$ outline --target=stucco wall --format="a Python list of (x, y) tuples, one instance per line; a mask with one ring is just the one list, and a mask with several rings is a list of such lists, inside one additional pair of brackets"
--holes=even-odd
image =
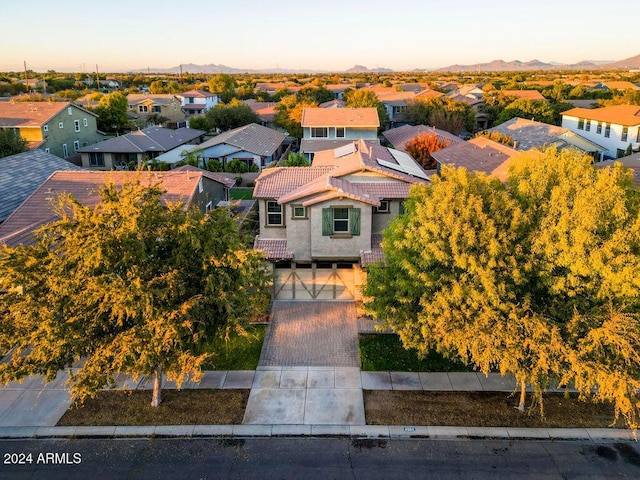
[[(283, 205), (284, 226), (280, 227), (266, 225), (266, 202), (269, 200), (260, 199), (258, 200), (260, 229), (260, 237), (263, 239), (286, 239), (287, 237), (286, 227), (288, 223), (287, 215), (290, 215), (288, 205)], [(289, 248), (294, 251), (295, 247), (294, 246)]]
[(590, 130), (586, 131), (586, 122), (589, 121), (585, 119), (585, 129), (578, 129), (578, 124), (579, 118), (571, 116), (563, 116), (562, 123), (562, 127), (566, 128), (587, 139), (607, 149), (605, 155), (614, 158), (617, 156), (617, 149), (625, 150), (631, 142), (632, 148), (637, 149), (640, 147), (640, 143), (637, 142), (639, 126), (628, 127), (627, 141), (621, 141), (623, 126), (618, 124), (611, 124), (610, 136), (607, 138), (605, 135), (606, 126), (604, 121), (599, 135), (597, 132), (598, 121), (591, 121)]

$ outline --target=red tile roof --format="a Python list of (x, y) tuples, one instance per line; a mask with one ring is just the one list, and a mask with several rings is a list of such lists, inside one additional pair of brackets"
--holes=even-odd
[(256, 180), (253, 198), (278, 198), (301, 186), (306, 184), (328, 173), (337, 167), (332, 166), (313, 167), (277, 167), (264, 169)]
[(528, 100), (535, 100), (546, 101), (546, 99), (539, 91), (535, 90), (502, 90), (501, 93), (507, 96), (515, 97)]
[(627, 126), (631, 126), (640, 125), (640, 106), (634, 105), (617, 105), (593, 109), (575, 108), (562, 112), (563, 117), (568, 116), (575, 117)]
[(283, 240), (261, 239), (257, 236), (254, 242), (254, 249), (260, 250), (264, 252), (268, 260), (285, 260), (294, 258), (294, 253), (287, 250), (287, 240)]
[(180, 94), (179, 95), (186, 98), (207, 98), (212, 97), (217, 95), (214, 94), (206, 91), (200, 90), (191, 90)]
[[(0, 102), (0, 127), (13, 127), (17, 128), (24, 127), (41, 127), (47, 123), (55, 116), (68, 107), (73, 105), (69, 102)], [(88, 114), (96, 116), (95, 114), (75, 105), (72, 107), (80, 109)]]
[(188, 204), (192, 199), (202, 175), (189, 172), (172, 171), (166, 172), (93, 171), (76, 170), (55, 172), (0, 225), (0, 242), (12, 246), (16, 245), (28, 239), (27, 243), (33, 242), (33, 232), (37, 227), (57, 220), (58, 216), (54, 213), (52, 203), (59, 194), (70, 194), (82, 204), (91, 207), (96, 206), (100, 202), (99, 189), (110, 181), (118, 185), (135, 181), (138, 175), (143, 185), (150, 185), (160, 183), (162, 189), (166, 191), (162, 198), (166, 202), (179, 202)]
[(382, 234), (372, 234), (371, 239), (371, 250), (367, 251), (360, 251), (360, 258), (361, 266), (365, 267), (373, 263), (382, 262), (384, 259), (384, 257), (381, 245), (382, 239)]
[(378, 128), (380, 124), (377, 108), (369, 107), (371, 108), (341, 108), (337, 109), (315, 108), (304, 108), (301, 123), (302, 127), (340, 127), (363, 128)]
[(213, 172), (206, 170), (190, 165), (183, 165), (183, 166), (173, 169), (173, 171), (188, 171), (200, 174), (205, 177), (222, 184), (229, 188), (235, 186), (235, 179), (223, 173)]

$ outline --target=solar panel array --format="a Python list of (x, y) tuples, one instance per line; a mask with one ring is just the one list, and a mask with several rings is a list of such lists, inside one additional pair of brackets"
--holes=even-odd
[(388, 148), (389, 151), (397, 162), (397, 164), (381, 159), (377, 159), (379, 164), (388, 168), (422, 179), (428, 180), (429, 178), (412, 157), (405, 153), (394, 149)]
[(338, 158), (354, 153), (356, 150), (355, 143), (351, 143), (335, 149), (334, 152), (334, 158)]

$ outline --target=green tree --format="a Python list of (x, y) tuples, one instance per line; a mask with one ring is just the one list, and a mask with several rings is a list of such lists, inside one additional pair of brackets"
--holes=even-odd
[(618, 166), (612, 169), (594, 170), (590, 158), (573, 151), (526, 152), (515, 159), (507, 184), (461, 169), (443, 168), (441, 176), (432, 177), (433, 186), (413, 188), (404, 214), (396, 218), (385, 232), (382, 246), (386, 263), (370, 267), (364, 293), (368, 297), (367, 308), (399, 334), (406, 347), (414, 347), (425, 354), (429, 348), (460, 357), (486, 374), (491, 370), (513, 374), (520, 387), (519, 409), (524, 410), (527, 385), (531, 386), (542, 413), (542, 391), (554, 383), (575, 386), (583, 397), (612, 403), (634, 429), (640, 404), (640, 356), (637, 352), (640, 328), (636, 314), (640, 305), (640, 222), (638, 193), (634, 190), (629, 173)]
[(464, 131), (473, 132), (476, 126), (476, 114), (472, 107), (466, 103), (457, 101), (445, 96), (433, 98), (422, 100), (415, 100), (407, 104), (406, 116), (410, 123), (429, 125), (449, 132), (458, 135)]
[(306, 159), (303, 153), (297, 152), (291, 152), (288, 156), (287, 160), (279, 166), (291, 167), (310, 166)]
[(302, 138), (303, 134), (301, 123), (303, 111), (306, 108), (313, 108), (317, 107), (317, 103), (305, 101), (299, 102), (296, 95), (289, 95), (284, 97), (276, 107), (276, 113), (274, 117), (274, 124), (279, 127), (287, 131), (290, 136), (300, 139)]
[(260, 123), (260, 117), (252, 110), (250, 106), (234, 98), (229, 104), (219, 103), (215, 107), (208, 110), (205, 114), (206, 119), (211, 131), (215, 130), (226, 131), (230, 130), (253, 123)]
[(25, 138), (23, 138), (17, 130), (5, 128), (0, 128), (0, 158), (24, 152), (28, 150), (28, 144)]
[(0, 381), (6, 382), (41, 373), (51, 382), (59, 371), (83, 360), (78, 369), (70, 370), (71, 393), (79, 402), (113, 382), (118, 372), (154, 376), (152, 406), (160, 404), (163, 372), (179, 385), (190, 378), (198, 380), (201, 374), (200, 368), (207, 355), (194, 353), (200, 344), (266, 307), (268, 299), (265, 274), (259, 254), (245, 248), (236, 223), (223, 208), (204, 215), (194, 208), (185, 208), (179, 204), (163, 204), (160, 186), (144, 187), (137, 181), (122, 186), (108, 185), (100, 190), (101, 202), (93, 208), (82, 206), (70, 196), (59, 197), (56, 210), (62, 219), (39, 229), (36, 244), (14, 248), (2, 247), (0, 254), (0, 278), (4, 287), (19, 286), (19, 290), (0, 295), (0, 309), (3, 319), (0, 329), (0, 351), (9, 352), (0, 366)]
[(334, 94), (323, 86), (316, 87), (310, 86), (306, 86), (299, 90), (297, 94), (298, 100), (299, 102), (314, 103), (319, 104), (331, 101), (335, 98)]
[(554, 123), (554, 111), (546, 101), (538, 100), (518, 99), (506, 106), (506, 108), (496, 117), (495, 124), (497, 125), (501, 124), (515, 117), (519, 117), (527, 119), (532, 119), (540, 122), (552, 124)]
[(388, 119), (388, 115), (383, 105), (373, 91), (360, 89), (358, 90), (349, 90), (344, 93), (345, 106), (351, 108), (360, 108), (375, 107), (378, 111), (378, 115), (380, 123), (380, 130), (383, 130)]
[(237, 82), (231, 75), (225, 74), (217, 74), (210, 78), (208, 82), (209, 90), (211, 93), (218, 94), (222, 102), (227, 103), (231, 101), (235, 96), (236, 94), (235, 90), (237, 86)]
[(120, 92), (113, 92), (100, 98), (99, 104), (94, 110), (98, 116), (97, 123), (99, 130), (107, 132), (117, 132), (127, 126), (129, 122), (127, 117), (128, 105), (126, 96)]

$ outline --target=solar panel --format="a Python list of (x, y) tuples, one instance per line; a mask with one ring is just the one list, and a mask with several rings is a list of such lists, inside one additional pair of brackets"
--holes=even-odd
[(338, 158), (351, 154), (355, 152), (355, 143), (351, 143), (335, 149), (334, 152), (334, 158)]
[(389, 151), (398, 163), (397, 164), (381, 159), (377, 159), (379, 164), (388, 168), (422, 179), (428, 180), (429, 178), (425, 173), (409, 155), (394, 149), (388, 148)]

